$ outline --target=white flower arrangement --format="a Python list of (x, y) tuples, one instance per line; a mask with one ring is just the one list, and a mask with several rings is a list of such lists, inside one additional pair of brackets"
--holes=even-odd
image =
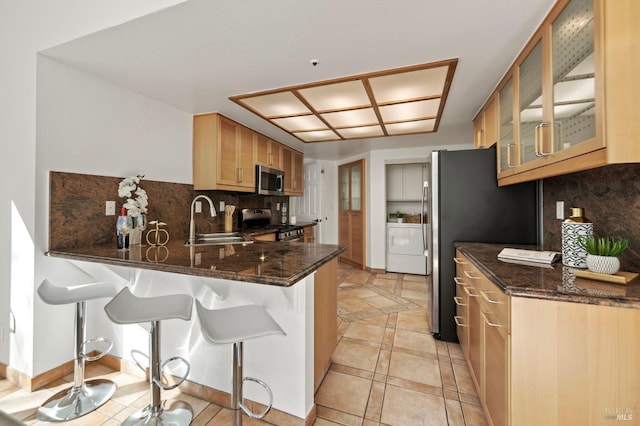
[[(144, 175), (139, 175), (126, 178), (121, 181), (119, 185), (118, 192), (119, 196), (127, 199), (123, 205), (126, 210), (128, 215), (134, 218), (142, 214), (146, 214), (148, 210), (148, 197), (146, 191), (139, 186), (139, 184)], [(136, 194), (134, 199), (131, 194)]]

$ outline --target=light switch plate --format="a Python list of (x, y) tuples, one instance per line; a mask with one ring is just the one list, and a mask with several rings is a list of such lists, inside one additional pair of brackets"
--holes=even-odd
[(225, 201), (220, 201), (219, 206), (219, 210), (220, 212), (224, 212), (225, 210)]
[(116, 202), (114, 201), (106, 201), (105, 210), (105, 215), (108, 216), (114, 216), (115, 214)]
[(201, 213), (202, 211), (202, 202), (200, 201), (196, 201), (195, 204), (195, 213)]
[(565, 218), (564, 213), (565, 212), (564, 205), (564, 201), (557, 201), (556, 204), (556, 219), (562, 220)]

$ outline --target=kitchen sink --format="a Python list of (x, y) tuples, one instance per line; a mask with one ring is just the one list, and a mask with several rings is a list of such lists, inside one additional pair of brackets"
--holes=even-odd
[[(233, 232), (229, 233), (218, 233), (196, 234), (195, 239), (194, 245), (215, 245), (238, 244), (244, 244), (253, 243), (254, 240), (242, 233), (238, 232)], [(188, 240), (184, 245), (191, 245)]]

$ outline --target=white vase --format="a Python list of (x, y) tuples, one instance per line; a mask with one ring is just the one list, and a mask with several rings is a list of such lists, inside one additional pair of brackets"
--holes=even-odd
[(588, 254), (586, 260), (587, 267), (590, 271), (602, 274), (614, 274), (618, 271), (620, 267), (620, 263), (618, 258), (614, 256), (604, 256)]

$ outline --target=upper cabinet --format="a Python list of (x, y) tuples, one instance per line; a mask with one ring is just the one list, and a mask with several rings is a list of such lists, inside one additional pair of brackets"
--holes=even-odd
[(282, 170), (282, 145), (279, 143), (270, 139), (263, 135), (257, 133), (256, 142), (256, 163), (261, 165), (280, 170)]
[(300, 152), (285, 146), (282, 146), (282, 161), (283, 165), (282, 169), (285, 173), (285, 182), (284, 186), (285, 190), (285, 195), (290, 196), (303, 196), (304, 184), (303, 177), (304, 173), (303, 166), (303, 154)]
[(493, 145), (498, 142), (498, 105), (497, 96), (493, 96), (491, 100), (486, 105), (477, 115), (473, 122), (474, 126), (474, 147), (478, 149), (491, 147)]
[[(302, 176), (303, 154), (268, 138), (263, 135), (217, 113), (194, 115), (193, 124), (193, 182), (195, 190), (223, 190), (243, 192), (255, 192), (255, 171), (258, 164), (282, 170), (289, 174), (290, 180), (289, 191), (285, 185), (285, 195), (303, 195)], [(285, 150), (289, 151), (288, 163), (283, 163)], [(299, 182), (299, 187), (290, 186)]]
[[(543, 178), (616, 163), (640, 162), (640, 144), (635, 143), (640, 136), (640, 113), (635, 106), (640, 90), (637, 76), (640, 71), (640, 59), (636, 53), (640, 48), (640, 26), (636, 25), (640, 16), (640, 4), (631, 0), (559, 0), (514, 63), (474, 121), (474, 136), (476, 147), (490, 146), (494, 139), (498, 141), (498, 181), (503, 185)], [(489, 137), (487, 120), (494, 110), (496, 135)]]
[(387, 201), (421, 201), (423, 197), (423, 182), (425, 179), (425, 165), (421, 163), (413, 164), (399, 164), (387, 165), (386, 172), (386, 181)]

